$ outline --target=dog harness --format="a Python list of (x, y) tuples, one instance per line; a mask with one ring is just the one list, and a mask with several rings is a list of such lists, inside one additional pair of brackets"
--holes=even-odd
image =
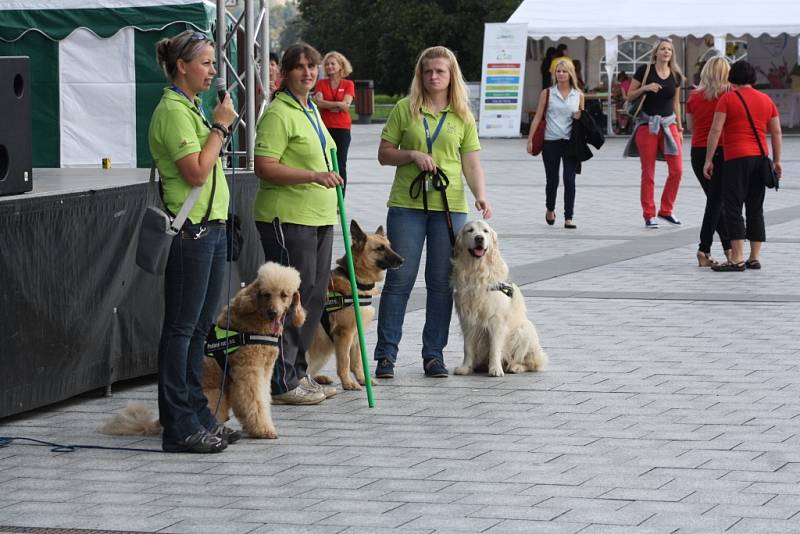
[(280, 346), (281, 336), (276, 336), (257, 334), (241, 333), (234, 330), (227, 330), (215, 325), (208, 334), (205, 346), (205, 355), (215, 359), (222, 369), (225, 369), (227, 365), (227, 356), (245, 345), (259, 345)]
[(513, 296), (513, 285), (505, 282), (499, 282), (489, 288), (489, 291), (499, 291), (505, 294), (507, 297), (512, 298)]
[[(330, 290), (327, 293), (326, 303), (320, 320), (324, 330), (330, 339), (333, 340), (329, 314), (346, 308), (354, 305), (354, 301), (353, 296)], [(372, 305), (372, 294), (361, 294), (361, 291), (369, 291), (376, 287), (374, 283), (365, 284), (357, 281), (357, 288), (359, 291), (358, 297), (360, 306), (368, 306)], [(347, 271), (339, 267), (334, 271), (347, 277)]]

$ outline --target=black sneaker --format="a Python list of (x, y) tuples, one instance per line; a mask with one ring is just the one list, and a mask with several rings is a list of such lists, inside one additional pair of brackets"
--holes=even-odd
[(237, 443), (243, 436), (243, 432), (240, 430), (235, 430), (228, 427), (223, 424), (217, 424), (216, 426), (209, 430), (209, 433), (215, 436), (220, 438), (229, 444)]
[(380, 359), (375, 370), (375, 374), (376, 378), (390, 379), (394, 378), (394, 362), (388, 358)]
[(174, 452), (195, 453), (202, 454), (222, 452), (227, 446), (227, 442), (221, 438), (210, 433), (204, 429), (188, 436), (182, 440), (172, 441), (162, 440), (162, 449), (166, 452)]
[(423, 361), (424, 370), (427, 377), (441, 378), (449, 376), (449, 372), (445, 365), (443, 361), (437, 358), (431, 358)]

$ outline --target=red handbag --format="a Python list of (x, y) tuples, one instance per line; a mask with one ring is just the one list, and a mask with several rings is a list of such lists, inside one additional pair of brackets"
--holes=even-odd
[(543, 117), (537, 126), (532, 138), (532, 155), (537, 156), (543, 151), (546, 123), (546, 116), (549, 103), (549, 99), (550, 89), (547, 89), (545, 105), (543, 112)]

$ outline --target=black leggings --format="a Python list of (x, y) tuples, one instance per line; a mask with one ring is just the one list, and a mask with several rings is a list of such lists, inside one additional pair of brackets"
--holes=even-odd
[(548, 211), (554, 211), (559, 183), (559, 167), (563, 160), (564, 204), (564, 217), (569, 220), (573, 218), (575, 195), (575, 178), (578, 161), (566, 155), (570, 140), (559, 140), (545, 141), (543, 146), (542, 157), (545, 168), (546, 178), (546, 207)]
[(337, 158), (339, 166), (339, 173), (344, 181), (342, 188), (343, 195), (345, 193), (347, 180), (347, 160), (349, 147), (351, 140), (351, 129), (335, 128), (330, 128), (328, 131), (335, 142), (337, 146)]
[(691, 147), (691, 162), (692, 168), (707, 198), (700, 234), (700, 241), (698, 250), (707, 254), (711, 252), (714, 230), (718, 233), (723, 249), (728, 251), (731, 246), (724, 217), (722, 217), (723, 157), (722, 147), (717, 149), (713, 157), (714, 170), (710, 180), (703, 177), (703, 168), (707, 152), (706, 147)]

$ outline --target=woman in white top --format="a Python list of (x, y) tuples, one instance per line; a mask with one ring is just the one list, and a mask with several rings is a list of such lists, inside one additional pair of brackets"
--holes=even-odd
[(555, 83), (551, 88), (545, 89), (541, 92), (537, 109), (530, 131), (527, 148), (528, 152), (533, 153), (532, 141), (534, 133), (545, 112), (545, 103), (547, 102), (545, 138), (542, 154), (546, 176), (546, 221), (548, 225), (553, 225), (556, 219), (555, 206), (559, 180), (559, 166), (563, 160), (564, 204), (565, 229), (575, 229), (573, 214), (575, 195), (575, 179), (578, 160), (566, 156), (572, 129), (572, 121), (579, 118), (583, 103), (583, 93), (580, 91), (574, 66), (571, 60), (565, 58), (556, 64), (555, 73)]

